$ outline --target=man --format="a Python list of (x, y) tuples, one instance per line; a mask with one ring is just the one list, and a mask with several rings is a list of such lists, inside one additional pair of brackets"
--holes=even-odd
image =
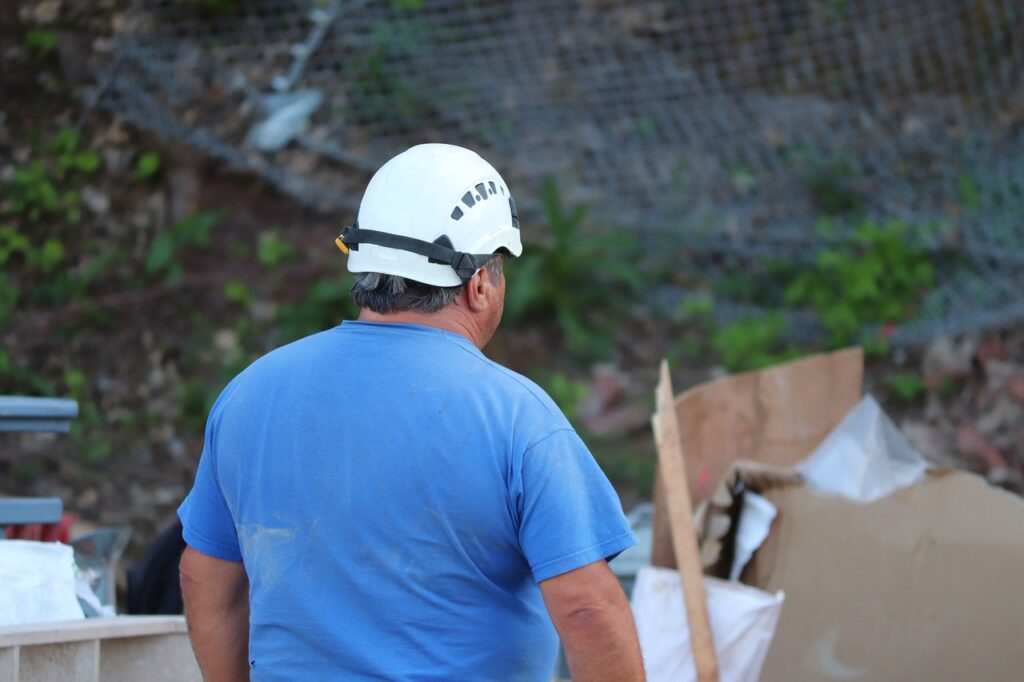
[(352, 272), (360, 273), (351, 293), (361, 309), (360, 318), (278, 349), (256, 362), (231, 382), (211, 410), (195, 486), (179, 510), (188, 547), (181, 562), (182, 586), (193, 647), (208, 682), (243, 680), (550, 680), (560, 634), (574, 680), (642, 680), (641, 656), (627, 600), (605, 561), (635, 542), (612, 488), (560, 411), (538, 386), (486, 359), (480, 351), (497, 329), (504, 303), (503, 258), (522, 253), (515, 204), (498, 172), (474, 152), (450, 145), (415, 146), (387, 163), (370, 179), (356, 222), (337, 239)]

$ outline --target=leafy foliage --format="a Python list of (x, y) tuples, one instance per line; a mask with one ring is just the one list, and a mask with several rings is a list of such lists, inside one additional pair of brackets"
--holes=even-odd
[(162, 166), (162, 158), (157, 152), (145, 152), (137, 159), (134, 171), (134, 177), (141, 181), (145, 181), (154, 177), (159, 171)]
[(588, 395), (588, 388), (585, 382), (573, 379), (563, 372), (556, 372), (549, 375), (541, 382), (545, 390), (563, 412), (570, 422), (575, 422), (578, 409)]
[(802, 271), (786, 289), (785, 300), (792, 305), (809, 305), (818, 312), (829, 335), (828, 346), (837, 347), (855, 340), (862, 329), (869, 326), (902, 321), (912, 312), (914, 306), (935, 283), (935, 267), (923, 246), (915, 244), (912, 233), (905, 224), (895, 221), (883, 226), (866, 220), (855, 228), (851, 235), (836, 246), (820, 249), (813, 266)]
[(52, 31), (38, 28), (32, 28), (25, 34), (24, 43), (37, 59), (43, 59), (50, 55), (56, 50), (57, 42), (56, 34)]
[(921, 376), (911, 373), (904, 372), (891, 375), (886, 379), (886, 383), (892, 394), (902, 401), (908, 403), (914, 402), (923, 396), (927, 390), (927, 385)]
[(284, 263), (292, 259), (296, 253), (291, 243), (285, 240), (275, 231), (269, 231), (261, 234), (259, 238), (258, 249), (257, 253), (259, 262), (264, 266), (271, 268)]
[(505, 313), (512, 324), (522, 321), (553, 321), (564, 335), (570, 349), (580, 356), (607, 356), (612, 348), (606, 329), (618, 321), (607, 319), (624, 311), (632, 293), (640, 289), (641, 277), (632, 259), (636, 245), (625, 235), (616, 235), (614, 241), (604, 236), (583, 233), (583, 227), (587, 214), (586, 206), (564, 207), (556, 182), (548, 178), (542, 189), (542, 204), (548, 229), (546, 241), (528, 244), (521, 258), (510, 261)]
[(71, 223), (76, 223), (80, 218), (81, 195), (78, 189), (84, 179), (97, 171), (101, 164), (100, 157), (93, 151), (80, 148), (80, 138), (78, 132), (68, 127), (56, 133), (45, 145), (37, 142), (34, 146), (34, 154), (25, 164), (15, 169), (12, 178), (2, 188), (4, 196), (8, 199), (8, 211), (12, 216), (34, 222), (49, 218), (63, 218)]
[(722, 327), (713, 332), (712, 346), (719, 355), (723, 364), (732, 371), (745, 371), (759, 369), (793, 359), (802, 355), (803, 351), (788, 344), (786, 340), (784, 316), (775, 313), (757, 317), (751, 317)]
[(165, 277), (168, 282), (179, 281), (185, 269), (180, 258), (181, 251), (189, 248), (209, 246), (211, 232), (220, 220), (220, 213), (206, 212), (181, 219), (168, 230), (161, 234), (151, 243), (147, 253), (144, 268), (148, 275)]
[(343, 319), (354, 319), (359, 313), (349, 294), (352, 282), (351, 278), (348, 274), (335, 278), (317, 282), (299, 302), (280, 306), (277, 313), (277, 321), (283, 341), (287, 342), (335, 326)]

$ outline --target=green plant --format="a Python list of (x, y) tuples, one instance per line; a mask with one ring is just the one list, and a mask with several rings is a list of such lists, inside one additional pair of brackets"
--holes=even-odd
[(225, 286), (223, 292), (224, 297), (227, 301), (247, 309), (251, 304), (253, 299), (253, 295), (251, 290), (246, 283), (236, 280), (231, 280)]
[(8, 271), (0, 274), (0, 322), (9, 317), (21, 297), (20, 292), (24, 290), (29, 300), (35, 302), (58, 299), (54, 294), (63, 283), (73, 282), (76, 278), (62, 267), (68, 259), (67, 249), (57, 237), (49, 237), (39, 245), (34, 244), (29, 237), (13, 225), (1, 225), (0, 230), (0, 265)]
[(44, 59), (55, 51), (57, 44), (57, 38), (55, 32), (48, 30), (33, 28), (28, 31), (25, 36), (24, 41), (25, 46), (31, 51), (36, 59)]
[(759, 369), (793, 359), (801, 355), (803, 351), (788, 344), (785, 337), (785, 320), (781, 314), (774, 313), (756, 317), (750, 317), (724, 326), (714, 331), (712, 338), (712, 347), (719, 354), (722, 364), (731, 371), (746, 371)]
[(220, 214), (212, 212), (206, 212), (181, 219), (168, 230), (160, 235), (150, 244), (145, 261), (145, 272), (151, 276), (163, 276), (169, 281), (173, 282), (179, 280), (185, 270), (179, 257), (182, 250), (192, 247), (205, 247), (209, 245), (211, 232), (220, 220)]
[(958, 178), (958, 189), (962, 205), (970, 211), (977, 211), (981, 205), (980, 193), (977, 185), (972, 176), (966, 173), (962, 173)]
[[(33, 303), (57, 305), (70, 300), (84, 300), (90, 286), (109, 273), (115, 264), (124, 259), (124, 252), (118, 248), (93, 255), (85, 255), (74, 269), (66, 268), (55, 269), (49, 277), (32, 288), (31, 299)], [(93, 244), (94, 249), (102, 248), (101, 244)]]
[(0, 349), (0, 394), (24, 394), (40, 396), (56, 396), (56, 387), (42, 375), (24, 367), (13, 358), (10, 352), (4, 349)]
[(546, 391), (562, 411), (570, 422), (574, 422), (576, 418), (578, 409), (588, 395), (588, 388), (585, 382), (573, 379), (562, 372), (555, 372), (547, 377), (543, 382), (543, 386)]
[(188, 432), (194, 434), (202, 434), (207, 417), (223, 387), (223, 383), (211, 383), (195, 378), (190, 378), (181, 385), (179, 394), (182, 412), (183, 424)]
[(635, 244), (625, 235), (618, 234), (612, 239), (602, 235), (583, 233), (583, 226), (587, 213), (586, 206), (564, 207), (557, 184), (552, 178), (543, 184), (541, 198), (548, 229), (546, 241), (526, 246), (522, 257), (508, 261), (508, 280), (505, 312), (509, 322), (531, 319), (553, 320), (564, 335), (571, 350), (581, 355), (604, 356), (612, 350), (609, 334), (600, 331), (603, 325), (618, 324), (618, 317), (624, 312), (631, 293), (639, 289), (641, 282), (635, 263)]
[(887, 377), (886, 383), (891, 392), (902, 401), (908, 403), (915, 402), (925, 394), (927, 387), (925, 382), (919, 375), (911, 373), (897, 373)]
[(92, 397), (87, 376), (82, 370), (70, 370), (65, 373), (64, 380), (67, 393), (79, 403), (79, 415), (71, 424), (71, 434), (78, 445), (80, 454), (85, 461), (95, 463), (109, 458), (113, 453), (113, 446), (103, 435), (105, 423)]
[(895, 221), (883, 226), (866, 220), (837, 245), (820, 249), (813, 265), (799, 274), (786, 288), (785, 301), (792, 305), (809, 305), (817, 311), (829, 335), (828, 346), (838, 347), (855, 340), (865, 327), (901, 322), (908, 316), (916, 305), (935, 284), (935, 267), (926, 249), (913, 239), (914, 235), (905, 224)]
[(76, 130), (69, 128), (64, 128), (54, 135), (49, 144), (49, 151), (55, 155), (57, 166), (57, 177), (63, 179), (66, 174), (76, 172), (86, 175), (91, 175), (98, 169), (101, 163), (99, 155), (93, 151), (80, 149), (80, 135)]
[(297, 303), (282, 305), (277, 308), (276, 322), (284, 341), (288, 342), (337, 325), (343, 319), (353, 319), (358, 316), (358, 310), (349, 294), (352, 282), (351, 276), (346, 274), (335, 278), (319, 281), (313, 285), (306, 296)]
[(19, 256), (23, 258), (31, 251), (31, 242), (27, 236), (23, 234), (12, 224), (0, 225), (0, 266), (6, 265), (10, 261)]
[(137, 159), (134, 171), (134, 176), (137, 180), (144, 181), (152, 178), (158, 173), (162, 165), (162, 158), (157, 152), (146, 152)]
[(80, 219), (81, 196), (78, 187), (82, 179), (96, 172), (101, 163), (99, 156), (93, 151), (80, 149), (80, 137), (77, 131), (67, 128), (59, 131), (44, 145), (34, 144), (33, 156), (29, 161), (14, 170), (11, 180), (4, 185), (3, 192), (9, 199), (10, 212), (34, 222), (50, 217), (63, 216), (68, 222), (75, 223)]
[[(356, 124), (387, 125), (402, 128), (412, 128), (421, 117), (429, 105), (423, 93), (413, 87), (403, 75), (402, 64), (422, 58), (426, 26), (420, 19), (404, 18), (374, 28), (367, 37), (368, 45), (354, 55), (346, 66), (346, 72), (352, 74), (349, 87), (349, 100), (356, 104), (345, 112)], [(415, 5), (414, 0), (402, 0)], [(403, 9), (419, 9), (412, 6)]]
[(856, 176), (854, 166), (846, 157), (836, 154), (825, 158), (819, 150), (808, 144), (798, 144), (786, 150), (785, 156), (788, 162), (802, 179), (813, 202), (818, 209), (827, 216), (855, 215), (862, 212), (864, 207), (864, 199), (856, 185)]
[(279, 234), (275, 231), (269, 231), (261, 234), (259, 238), (258, 247), (258, 259), (261, 264), (267, 267), (273, 267), (283, 263), (291, 259), (294, 255), (294, 248), (291, 243), (281, 238)]
[(714, 311), (714, 300), (709, 296), (687, 296), (681, 303), (679, 307), (682, 318), (689, 321), (693, 320), (706, 321), (712, 318)]

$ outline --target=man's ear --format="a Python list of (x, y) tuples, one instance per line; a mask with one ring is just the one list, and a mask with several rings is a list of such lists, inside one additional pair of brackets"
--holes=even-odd
[(491, 300), (494, 287), (486, 268), (479, 268), (470, 280), (463, 285), (466, 299), (466, 303), (471, 310), (475, 312), (486, 310), (493, 304)]

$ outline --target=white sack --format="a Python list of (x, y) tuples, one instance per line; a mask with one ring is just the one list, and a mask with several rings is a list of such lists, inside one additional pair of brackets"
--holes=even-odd
[[(776, 628), (784, 597), (782, 592), (771, 594), (743, 584), (704, 577), (712, 632), (717, 652), (721, 682), (757, 682)], [(697, 680), (694, 664), (680, 576), (675, 570), (647, 566), (639, 570), (632, 596), (632, 607), (638, 631), (648, 682), (688, 682)]]
[(796, 466), (812, 488), (821, 492), (843, 496), (855, 502), (868, 503), (881, 499), (897, 489), (920, 482), (925, 475), (927, 463), (885, 414), (873, 396), (866, 395), (858, 404), (826, 438), (811, 455)]
[(81, 619), (85, 617), (77, 599), (74, 555), (71, 547), (65, 544), (17, 540), (2, 540), (0, 544), (0, 626)]

